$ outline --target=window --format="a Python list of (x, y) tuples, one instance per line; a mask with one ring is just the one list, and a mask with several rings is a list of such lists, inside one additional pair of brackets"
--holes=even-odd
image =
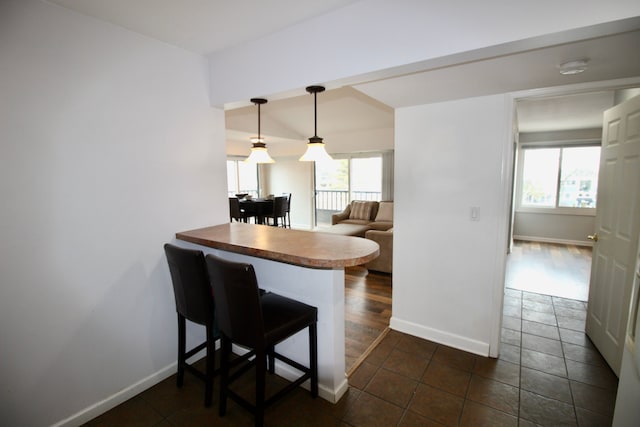
[(364, 154), (352, 155), (326, 162), (319, 162), (315, 163), (316, 209), (316, 223), (323, 225), (331, 225), (331, 214), (343, 210), (351, 200), (373, 200), (378, 201), (382, 199), (383, 175), (383, 154), (377, 153), (375, 154)]
[(258, 172), (256, 164), (246, 163), (242, 160), (228, 159), (227, 164), (228, 195), (231, 197), (236, 194), (243, 193), (249, 194), (255, 197), (259, 197), (258, 190)]
[(523, 148), (520, 206), (530, 208), (589, 208), (596, 208), (596, 200), (600, 153), (600, 146), (571, 146), (555, 148)]
[(350, 171), (351, 193), (351, 200), (380, 200), (382, 191), (382, 158), (378, 155), (377, 157), (355, 158), (351, 159)]

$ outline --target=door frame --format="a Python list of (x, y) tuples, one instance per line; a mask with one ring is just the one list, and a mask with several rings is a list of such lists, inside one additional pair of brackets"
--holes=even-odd
[[(508, 94), (511, 102), (511, 116), (516, 117), (516, 105), (518, 100), (528, 98), (569, 95), (604, 90), (622, 89), (640, 85), (640, 76), (629, 78), (582, 83), (512, 92)], [(496, 357), (499, 353), (500, 340), (502, 325), (502, 317), (504, 301), (503, 295), (506, 283), (506, 270), (507, 254), (498, 254), (497, 260), (501, 260), (495, 266), (496, 278), (501, 276), (502, 280), (496, 280), (493, 303), (494, 307), (493, 313), (490, 348), (490, 357)], [(515, 186), (505, 184), (503, 198), (510, 201), (514, 196)], [(508, 141), (509, 146), (518, 138), (518, 130), (515, 125), (511, 125), (509, 130), (510, 134)], [(515, 204), (510, 203), (504, 207), (510, 210), (505, 217), (510, 218), (515, 214)], [(509, 162), (503, 166), (510, 169), (504, 174), (515, 174), (515, 162)], [(512, 246), (512, 236), (506, 226), (505, 233), (508, 238), (507, 247)], [(502, 161), (506, 160), (504, 152)]]

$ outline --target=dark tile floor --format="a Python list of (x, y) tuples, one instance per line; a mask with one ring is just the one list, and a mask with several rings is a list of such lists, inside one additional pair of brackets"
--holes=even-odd
[[(266, 411), (266, 426), (381, 426), (611, 426), (618, 380), (584, 334), (585, 302), (514, 290), (506, 288), (502, 337), (502, 355), (497, 359), (485, 358), (393, 331), (388, 334), (349, 379), (350, 388), (339, 404), (333, 405), (320, 398), (313, 400), (306, 391), (299, 389)], [(175, 376), (168, 379), (87, 424), (94, 426), (247, 426), (252, 425), (252, 417), (231, 401), (224, 419), (217, 416), (217, 394), (212, 408), (203, 408), (203, 385), (188, 375), (183, 389), (175, 388)]]

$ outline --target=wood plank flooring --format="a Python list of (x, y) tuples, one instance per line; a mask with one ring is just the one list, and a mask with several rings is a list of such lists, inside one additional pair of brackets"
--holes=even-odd
[(514, 241), (512, 253), (508, 255), (507, 262), (506, 287), (509, 288), (584, 301), (588, 301), (588, 295), (591, 265), (592, 248), (581, 246), (534, 242)]
[(392, 289), (391, 285), (392, 279), (390, 275), (372, 272), (363, 267), (349, 267), (345, 271), (345, 363), (347, 376), (358, 366), (361, 359), (366, 355), (367, 351), (388, 328), (391, 315), (391, 299)]

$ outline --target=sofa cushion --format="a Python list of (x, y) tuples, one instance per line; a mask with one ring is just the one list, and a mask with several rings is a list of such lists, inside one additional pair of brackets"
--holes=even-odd
[(372, 229), (373, 230), (386, 231), (392, 228), (393, 228), (393, 222), (387, 221), (376, 221), (368, 224), (371, 230)]
[(393, 222), (393, 202), (380, 202), (377, 214), (374, 221), (384, 221)]
[(339, 222), (341, 223), (339, 224), (346, 224), (365, 225), (369, 225), (371, 222), (368, 220), (351, 219), (347, 219)]
[(370, 220), (372, 215), (373, 205), (378, 202), (358, 201), (351, 201), (351, 208), (350, 212), (349, 219), (356, 220)]

